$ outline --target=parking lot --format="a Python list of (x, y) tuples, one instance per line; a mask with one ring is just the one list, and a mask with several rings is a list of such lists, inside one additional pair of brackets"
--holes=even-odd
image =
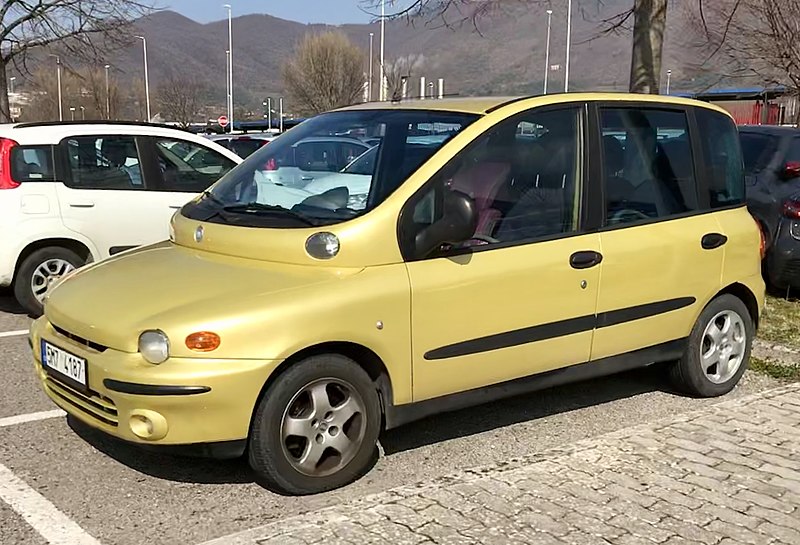
[[(335, 492), (309, 497), (281, 497), (256, 485), (245, 461), (211, 461), (163, 456), (129, 448), (63, 417), (39, 390), (30, 371), (30, 352), (24, 332), (30, 322), (6, 292), (0, 295), (0, 355), (5, 378), (0, 385), (0, 498), (0, 534), (8, 544), (181, 544), (198, 544), (302, 513), (482, 465), (501, 462), (645, 422), (661, 419), (705, 407), (718, 401), (690, 399), (668, 392), (661, 369), (650, 369), (556, 389), (428, 419), (385, 434), (382, 438), (383, 457), (368, 475), (355, 484)], [(725, 401), (776, 386), (777, 381), (749, 371), (740, 386)]]

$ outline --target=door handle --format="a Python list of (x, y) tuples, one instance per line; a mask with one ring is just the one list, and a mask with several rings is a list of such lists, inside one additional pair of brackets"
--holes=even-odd
[(176, 210), (181, 209), (183, 205), (169, 205), (170, 210), (171, 209), (175, 209)]
[(312, 181), (314, 178), (311, 176), (301, 176), (301, 180), (306, 181)]
[(570, 257), (570, 264), (572, 268), (579, 269), (585, 269), (593, 267), (601, 263), (603, 256), (599, 252), (593, 251), (579, 251), (574, 253)]
[(701, 240), (701, 244), (702, 248), (708, 250), (717, 248), (723, 246), (728, 240), (726, 236), (722, 234), (718, 233), (710, 233), (703, 236)]
[(70, 201), (69, 206), (75, 208), (91, 208), (95, 206), (95, 203), (90, 201), (82, 201), (80, 202), (71, 202)]

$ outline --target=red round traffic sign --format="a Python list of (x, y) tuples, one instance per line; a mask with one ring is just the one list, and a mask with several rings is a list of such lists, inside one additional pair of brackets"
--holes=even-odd
[(223, 128), (227, 126), (228, 124), (228, 119), (226, 115), (221, 115), (218, 119), (218, 124)]

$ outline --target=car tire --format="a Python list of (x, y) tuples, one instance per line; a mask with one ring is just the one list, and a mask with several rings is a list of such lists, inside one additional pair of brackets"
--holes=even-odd
[(43, 302), (37, 297), (37, 293), (46, 294), (47, 286), (41, 282), (49, 282), (67, 272), (83, 265), (86, 261), (73, 251), (62, 247), (46, 247), (34, 251), (23, 260), (15, 276), (14, 285), (14, 294), (17, 301), (31, 317), (39, 317), (43, 311)]
[(711, 301), (701, 313), (690, 334), (685, 352), (682, 358), (671, 366), (671, 379), (675, 386), (684, 393), (699, 397), (717, 397), (730, 392), (740, 380), (748, 365), (754, 333), (753, 320), (746, 305), (738, 298), (729, 294), (724, 294)]
[(377, 459), (377, 443), (382, 417), (376, 385), (365, 371), (353, 360), (338, 354), (316, 355), (290, 365), (265, 392), (256, 409), (251, 428), (248, 449), (248, 461), (263, 486), (278, 493), (293, 495), (314, 494), (338, 488), (357, 480), (370, 469)]

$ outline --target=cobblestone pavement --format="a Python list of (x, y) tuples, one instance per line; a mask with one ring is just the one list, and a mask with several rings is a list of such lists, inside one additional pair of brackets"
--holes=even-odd
[(665, 422), (639, 426), (504, 464), (463, 472), (450, 477), (393, 490), (315, 512), (283, 520), (205, 545), (294, 545), (318, 543), (457, 544), (642, 544), (661, 543), (669, 545), (692, 543), (711, 545), (800, 544), (800, 383), (727, 402)]

